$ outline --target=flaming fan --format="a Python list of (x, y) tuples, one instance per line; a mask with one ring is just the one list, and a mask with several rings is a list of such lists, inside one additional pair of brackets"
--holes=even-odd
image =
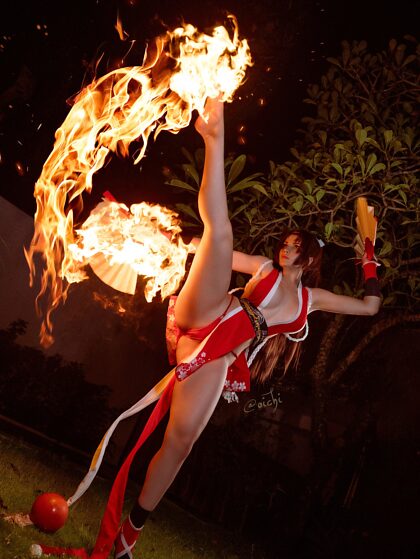
[[(160, 291), (163, 299), (176, 289), (174, 278), (183, 278), (185, 257), (173, 258), (172, 253), (187, 252), (186, 245), (173, 241), (179, 239), (173, 232), (174, 215), (168, 229), (165, 224), (157, 225), (161, 217), (159, 211), (152, 217), (145, 205), (139, 208), (116, 207), (108, 203), (99, 221), (93, 219), (81, 226), (75, 226), (83, 206), (82, 193), (92, 191), (94, 173), (102, 168), (110, 154), (116, 152), (127, 157), (132, 141), (140, 142), (135, 164), (144, 157), (150, 135), (155, 138), (163, 129), (175, 134), (189, 125), (194, 109), (203, 115), (206, 98), (220, 96), (222, 101), (232, 102), (235, 91), (244, 82), (246, 69), (252, 62), (247, 41), (239, 39), (236, 19), (230, 15), (231, 33), (223, 26), (216, 27), (211, 35), (199, 33), (193, 25), (186, 24), (158, 38), (152, 55), (147, 52), (142, 66), (119, 68), (93, 82), (79, 93), (66, 119), (56, 132), (53, 150), (44, 165), (34, 191), (36, 200), (35, 229), (31, 245), (25, 253), (30, 270), (30, 285), (33, 285), (36, 271), (35, 258), (42, 262), (41, 286), (36, 301), (37, 313), (43, 317), (40, 335), (41, 345), (48, 346), (53, 342), (51, 314), (66, 299), (69, 285), (89, 278), (83, 268), (89, 263), (99, 276), (118, 289), (133, 291), (135, 278), (133, 272), (147, 275), (146, 298)], [(152, 241), (146, 243), (152, 250), (142, 252), (140, 241), (119, 238), (112, 219), (117, 216), (120, 220), (124, 212), (128, 212), (122, 222), (125, 229), (136, 234), (148, 222)], [(125, 285), (121, 284), (121, 265), (130, 273)], [(119, 249), (116, 253), (109, 245), (117, 240)], [(91, 227), (100, 235), (94, 242)], [(168, 217), (164, 208), (162, 220), (167, 223)], [(156, 240), (164, 246), (156, 249)], [(97, 241), (102, 242), (99, 247), (91, 244)], [(157, 257), (159, 262), (150, 262)]]
[(188, 245), (184, 244), (179, 235), (181, 230), (176, 219), (177, 214), (164, 207), (145, 203), (133, 204), (129, 209), (106, 193), (103, 201), (96, 206), (80, 229), (75, 230), (78, 236), (78, 244), (70, 245), (69, 250), (76, 261), (87, 262), (98, 277), (105, 283), (115, 289), (125, 293), (134, 294), (138, 276), (149, 278), (145, 286), (145, 299), (150, 302), (159, 291), (163, 299), (175, 291), (183, 277), (188, 250)]
[(368, 237), (374, 247), (375, 246), (377, 226), (377, 219), (374, 215), (374, 207), (369, 206), (365, 197), (358, 197), (356, 204), (356, 216), (357, 234), (355, 240), (354, 249), (356, 253), (357, 257), (361, 259), (365, 251), (365, 242)]

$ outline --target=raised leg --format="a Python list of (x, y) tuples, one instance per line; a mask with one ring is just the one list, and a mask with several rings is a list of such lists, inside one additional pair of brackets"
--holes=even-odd
[[(233, 239), (232, 230), (228, 214), (224, 176), (224, 153), (223, 104), (215, 100), (209, 100), (206, 106), (207, 119), (197, 118), (196, 128), (203, 138), (206, 151), (202, 182), (198, 198), (199, 210), (204, 226), (204, 231), (187, 279), (177, 299), (175, 310), (176, 321), (181, 328), (200, 327), (212, 321), (225, 310), (230, 299), (228, 292), (232, 271)], [(181, 382), (175, 384), (171, 405), (169, 420), (162, 445), (149, 464), (144, 484), (138, 500), (139, 506), (145, 511), (153, 511), (172, 482), (197, 439), (206, 425), (213, 412), (222, 392), (228, 367), (233, 359), (232, 353), (228, 355), (203, 365), (197, 373)], [(127, 559), (123, 553), (120, 559)]]
[(220, 101), (209, 99), (206, 105), (207, 122), (200, 117), (196, 120), (196, 128), (203, 138), (205, 145), (205, 162), (198, 200), (199, 211), (204, 225), (203, 235), (194, 258), (188, 277), (178, 297), (175, 312), (177, 323), (183, 328), (200, 327), (212, 321), (224, 311), (229, 300), (228, 292), (232, 270), (233, 237), (231, 224), (228, 215), (224, 174), (224, 138), (223, 105)]

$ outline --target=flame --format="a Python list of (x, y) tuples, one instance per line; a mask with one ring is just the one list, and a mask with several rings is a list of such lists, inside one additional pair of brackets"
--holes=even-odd
[(76, 229), (77, 242), (68, 246), (71, 256), (82, 265), (88, 264), (97, 253), (103, 255), (109, 266), (128, 264), (135, 274), (148, 278), (144, 288), (146, 301), (151, 302), (159, 291), (163, 299), (175, 291), (183, 278), (188, 251), (188, 245), (184, 243), (180, 237), (181, 229), (176, 219), (178, 215), (166, 208), (144, 202), (131, 205), (129, 210), (126, 205), (104, 199), (91, 213), (80, 229)]
[[(194, 109), (203, 114), (206, 98), (220, 96), (223, 101), (232, 101), (235, 91), (244, 81), (247, 68), (252, 62), (247, 41), (239, 39), (237, 22), (234, 16), (228, 16), (234, 33), (221, 26), (214, 29), (212, 35), (200, 33), (194, 26), (187, 24), (156, 39), (147, 50), (142, 66), (118, 68), (91, 83), (75, 97), (74, 104), (64, 122), (56, 132), (53, 149), (45, 163), (34, 190), (37, 205), (34, 234), (30, 247), (25, 252), (30, 270), (30, 285), (33, 285), (36, 272), (35, 257), (39, 258), (42, 264), (41, 285), (35, 304), (39, 315), (43, 317), (40, 335), (41, 342), (45, 347), (53, 343), (51, 313), (66, 300), (69, 284), (86, 280), (88, 274), (83, 270), (89, 259), (78, 250), (82, 247), (90, 253), (94, 250), (86, 225), (74, 229), (83, 207), (82, 194), (91, 192), (94, 174), (103, 167), (112, 152), (128, 157), (130, 144), (135, 140), (140, 145), (133, 163), (138, 163), (144, 157), (150, 135), (155, 138), (163, 130), (176, 133), (189, 125)], [(126, 226), (136, 228), (147, 211), (131, 206), (132, 216)], [(162, 264), (140, 266), (136, 255), (135, 266), (141, 274), (149, 275), (149, 266), (161, 272)], [(176, 286), (169, 278), (168, 288), (160, 278), (157, 284), (164, 295)], [(100, 250), (109, 250), (109, 260), (121, 257), (100, 243)], [(148, 296), (156, 291), (155, 287), (149, 287)], [(115, 227), (110, 236), (115, 241)], [(104, 242), (99, 234), (98, 243)], [(153, 258), (149, 252), (147, 260)]]
[(125, 41), (127, 38), (127, 34), (123, 29), (122, 23), (120, 17), (118, 13), (117, 14), (117, 21), (115, 25), (115, 28), (118, 34), (121, 41)]

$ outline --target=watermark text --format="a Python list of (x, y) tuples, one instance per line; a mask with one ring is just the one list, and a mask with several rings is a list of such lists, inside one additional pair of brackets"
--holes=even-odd
[(251, 399), (246, 402), (244, 406), (244, 412), (247, 413), (272, 407), (273, 409), (273, 413), (277, 411), (278, 405), (282, 403), (280, 392), (274, 392), (274, 389), (270, 389), (270, 391), (266, 393), (260, 395), (258, 399)]

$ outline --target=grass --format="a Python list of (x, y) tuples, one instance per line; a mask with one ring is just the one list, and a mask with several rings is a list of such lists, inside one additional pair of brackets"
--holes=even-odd
[[(71, 507), (68, 521), (64, 527), (54, 534), (44, 534), (33, 526), (20, 527), (5, 520), (6, 515), (20, 512), (28, 513), (37, 494), (45, 492), (55, 492), (67, 497), (72, 494), (87, 471), (62, 454), (34, 445), (15, 436), (0, 432), (0, 559), (30, 559), (29, 549), (31, 544), (38, 543), (55, 546), (74, 547), (85, 547), (90, 551), (94, 544), (111, 485), (110, 481), (97, 477), (88, 492)], [(165, 498), (149, 519), (141, 539), (141, 544), (134, 553), (134, 559), (266, 559), (266, 555), (252, 543), (244, 542), (242, 536), (228, 532), (217, 526), (203, 522)], [(125, 501), (131, 505), (137, 492), (137, 488), (129, 484)]]

